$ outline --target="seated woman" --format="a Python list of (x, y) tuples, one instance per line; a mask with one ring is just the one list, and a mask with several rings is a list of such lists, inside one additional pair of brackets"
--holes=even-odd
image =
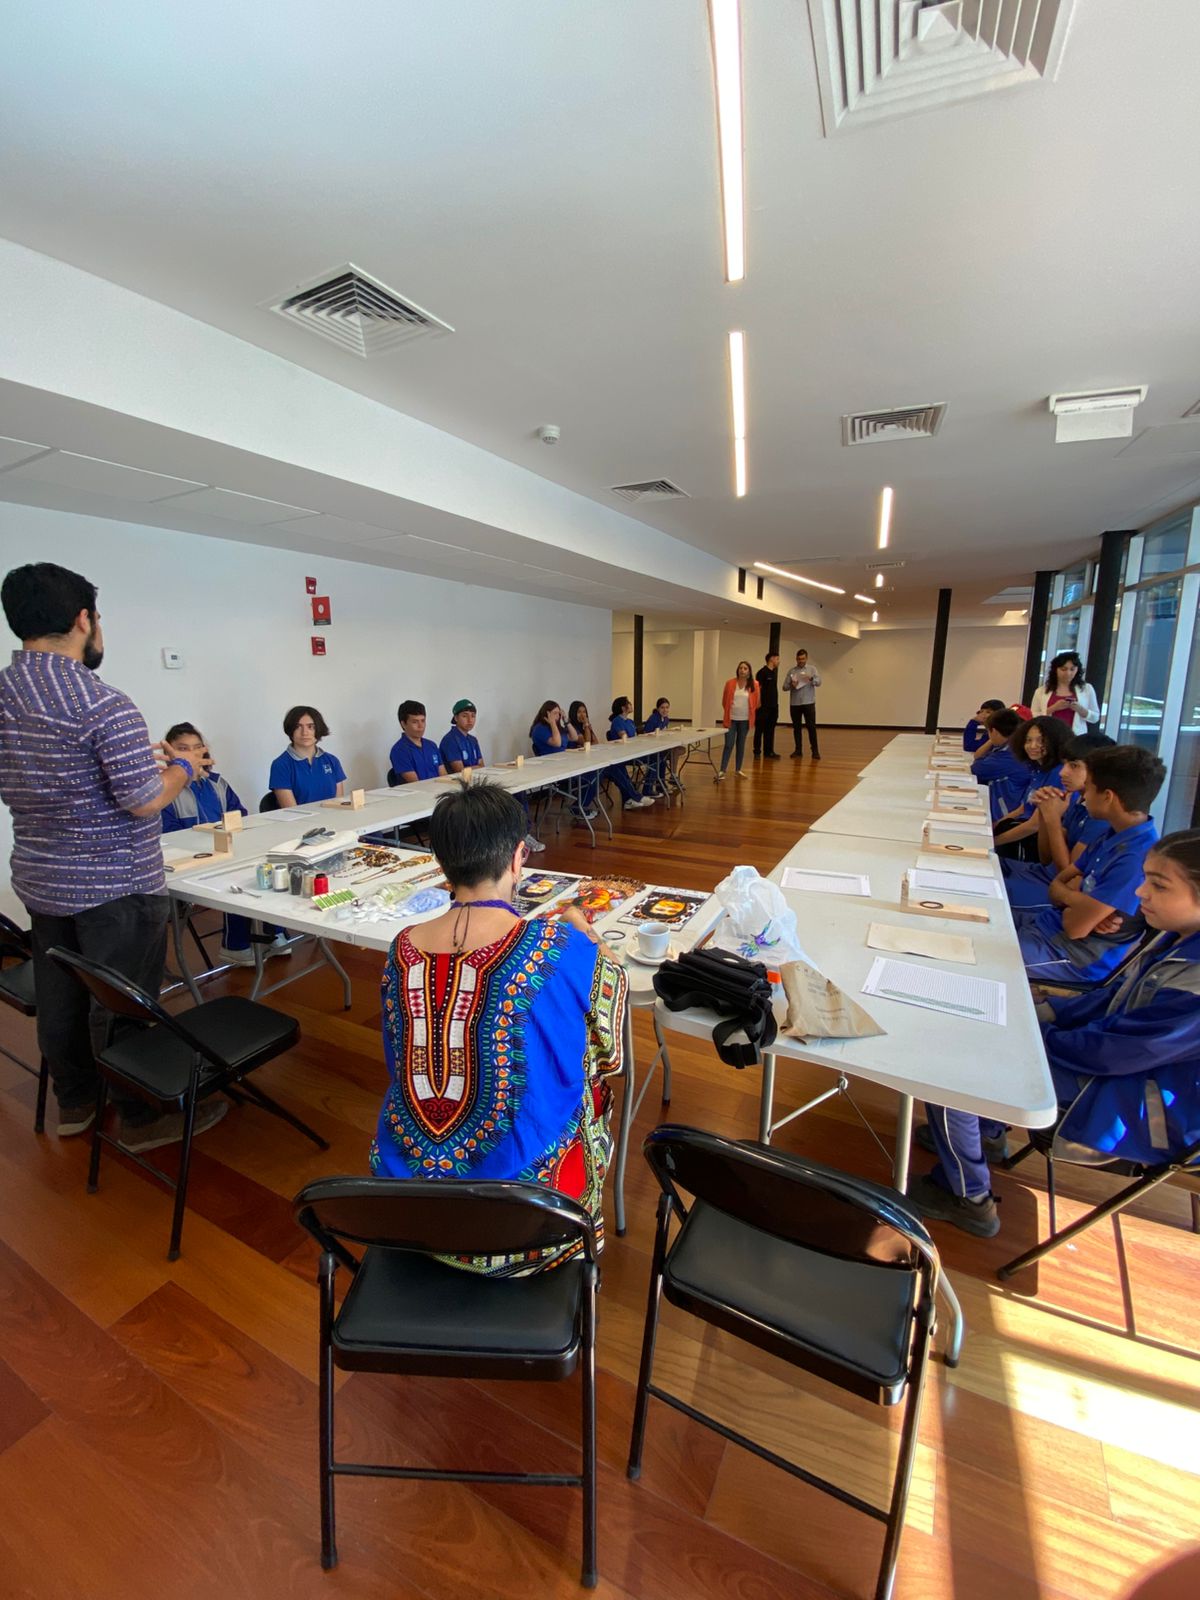
[[(639, 795), (626, 764), (615, 764), (605, 770), (605, 776), (613, 782), (621, 796), (626, 810), (654, 805), (656, 797), (648, 791)], [(617, 696), (612, 702), (609, 730), (606, 737), (610, 743), (637, 736), (637, 729), (632, 717), (632, 703), (625, 697)]]
[[(568, 726), (564, 723), (560, 704), (547, 700), (540, 708), (530, 729), (530, 737), (534, 757), (546, 756), (563, 752), (573, 747), (581, 747), (584, 741), (576, 728), (576, 737), (573, 742)], [(597, 814), (595, 803), (600, 781), (595, 773), (589, 773), (585, 777), (565, 780), (573, 797), (571, 809), (578, 820), (592, 820)], [(572, 704), (573, 716), (581, 707), (586, 724), (586, 709), (580, 701)]]
[[(1137, 895), (1145, 922), (1161, 933), (1110, 980), (1085, 994), (1047, 999), (1039, 1007), (1043, 1037), (1061, 1114), (1055, 1135), (1056, 1150), (1073, 1163), (1102, 1165), (1117, 1158), (1153, 1165), (1180, 1155), (1200, 1138), (1200, 829), (1167, 835), (1149, 851)], [(987, 1160), (1004, 1158), (1005, 1126), (965, 1113), (929, 1106), (928, 1134), (918, 1130), (918, 1143), (938, 1153), (938, 1166), (911, 1186), (908, 1196), (925, 1218), (945, 1220), (976, 1236), (991, 1237), (1000, 1229)]]
[[(383, 979), (383, 1042), (391, 1079), (370, 1153), (371, 1170), (379, 1176), (513, 1180), (541, 1183), (575, 1199), (589, 1209), (602, 1239), (602, 1191), (611, 1153), (609, 1076), (622, 1068), (626, 973), (586, 931), (563, 919), (521, 920), (511, 902), (525, 857), (522, 809), (502, 788), (484, 782), (441, 797), (428, 823), (431, 847), (455, 895), (447, 912), (401, 932), (392, 947)], [(561, 1247), (530, 1256), (453, 1258), (456, 1266), (498, 1277), (526, 1275), (560, 1264), (570, 1252)]]
[(346, 775), (338, 758), (321, 747), (319, 741), (329, 736), (329, 728), (321, 714), (315, 707), (301, 705), (292, 707), (284, 718), (283, 728), (290, 741), (288, 748), (271, 763), (269, 785), (280, 808), (317, 803), (342, 796)]
[[(672, 752), (668, 751), (662, 754), (653, 756), (646, 762), (647, 780), (647, 792), (664, 791), (666, 777), (672, 770)], [(643, 732), (649, 734), (668, 730), (670, 726), (670, 700), (661, 696), (656, 702), (654, 709), (644, 722)]]
[(1032, 798), (1033, 792), (1047, 787), (1058, 788), (1061, 783), (1061, 767), (1071, 736), (1061, 722), (1051, 717), (1037, 717), (1020, 725), (1010, 740), (1010, 751), (1027, 771), (1025, 791), (994, 824), (997, 854), (1016, 860), (1029, 860), (1035, 858), (1038, 829), (1038, 811)]
[[(236, 811), (246, 816), (247, 810), (228, 781), (213, 768), (206, 774), (195, 779), (160, 813), (163, 834), (192, 828), (202, 823), (220, 823), (226, 812)], [(229, 965), (253, 966), (250, 919), (228, 912), (224, 917), (223, 939), (218, 954), (219, 962)], [(182, 722), (171, 726), (164, 741), (199, 770), (199, 760), (207, 751), (207, 741), (191, 722)], [(274, 936), (274, 942), (263, 951), (267, 957), (292, 955), (284, 930), (272, 926), (269, 930)]]

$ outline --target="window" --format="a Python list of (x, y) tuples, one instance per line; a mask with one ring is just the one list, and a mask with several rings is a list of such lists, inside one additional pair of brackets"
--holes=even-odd
[(1193, 628), (1189, 665), (1184, 686), (1178, 734), (1171, 766), (1163, 824), (1164, 832), (1192, 827), (1200, 783), (1200, 624)]
[(1142, 581), (1162, 574), (1179, 571), (1187, 564), (1189, 538), (1192, 516), (1190, 512), (1144, 537), (1140, 574)]
[(1130, 650), (1122, 699), (1118, 742), (1136, 744), (1158, 752), (1163, 730), (1163, 715), (1179, 608), (1181, 579), (1174, 579), (1137, 590)]
[(1088, 563), (1083, 563), (1063, 573), (1062, 595), (1059, 604), (1063, 607), (1077, 606), (1082, 602), (1088, 591)]

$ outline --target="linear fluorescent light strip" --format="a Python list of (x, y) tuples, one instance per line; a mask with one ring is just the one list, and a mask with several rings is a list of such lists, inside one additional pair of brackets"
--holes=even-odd
[(875, 604), (872, 597), (863, 594), (855, 593), (853, 598), (866, 604), (871, 605)]
[(740, 0), (708, 0), (714, 59), (723, 218), (726, 282), (740, 282), (745, 276), (744, 212), (744, 158)]
[(810, 579), (790, 571), (759, 561), (754, 561), (754, 567), (781, 577), (825, 591), (840, 595), (844, 595), (846, 591), (842, 588), (815, 580)]
[(732, 429), (733, 433), (735, 496), (741, 498), (747, 494), (745, 365), (745, 337), (743, 331), (730, 331), (729, 336), (729, 351)]
[(882, 490), (880, 508), (878, 546), (880, 550), (887, 549), (889, 545), (893, 498), (893, 489), (888, 485)]

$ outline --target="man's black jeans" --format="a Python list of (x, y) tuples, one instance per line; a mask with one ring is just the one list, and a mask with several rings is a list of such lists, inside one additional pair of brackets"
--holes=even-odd
[(795, 755), (799, 756), (802, 752), (802, 727), (807, 726), (811, 754), (815, 757), (819, 756), (815, 702), (804, 705), (791, 705), (791, 716), (795, 747)]

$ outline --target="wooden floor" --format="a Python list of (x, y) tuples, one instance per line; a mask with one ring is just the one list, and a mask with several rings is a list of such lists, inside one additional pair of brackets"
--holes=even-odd
[[(333, 1149), (323, 1156), (281, 1124), (242, 1107), (198, 1142), (183, 1259), (167, 1264), (168, 1198), (133, 1167), (107, 1156), (100, 1193), (85, 1195), (86, 1143), (32, 1135), (32, 1082), (0, 1060), (0, 1595), (167, 1600), (324, 1595), (520, 1600), (577, 1594), (578, 1494), (567, 1490), (343, 1480), (339, 1489), (341, 1567), (327, 1575), (318, 1568), (314, 1255), (291, 1222), (289, 1198), (318, 1173), (363, 1172), (384, 1078), (378, 1033), (377, 956), (353, 957), (354, 1008), (342, 1013), (336, 984), (325, 974), (283, 992), (304, 1033), (297, 1051), (263, 1071), (263, 1084), (328, 1134)], [(1111, 1232), (1100, 1230), (1003, 1292), (990, 1274), (1045, 1225), (1044, 1193), (1036, 1163), (998, 1181), (1004, 1228), (995, 1242), (938, 1233), (969, 1322), (961, 1367), (935, 1364), (896, 1592), (907, 1600), (1094, 1600), (1125, 1595), (1200, 1539), (1200, 1364), (1072, 1319), (1122, 1320)], [(880, 1527), (654, 1403), (641, 1482), (623, 1475), (654, 1210), (640, 1159), (630, 1161), (628, 1237), (608, 1236), (599, 1328), (600, 1596), (645, 1599), (797, 1600), (871, 1594)], [(708, 888), (737, 861), (767, 869), (848, 788), (885, 735), (828, 732), (823, 763), (754, 763), (752, 781), (716, 786), (692, 763), (686, 805), (621, 816), (615, 842), (591, 852), (577, 828), (540, 858), (549, 869), (617, 868), (662, 883)], [(362, 1459), (571, 1470), (576, 1441), (576, 1385), (467, 1385), (353, 1375), (338, 1399), (342, 1444)], [(658, 1359), (663, 1380), (782, 1453), (877, 1499), (894, 1439), (894, 1420), (668, 1311)], [(1159, 1339), (1200, 1348), (1195, 1312), (1200, 1239), (1187, 1232), (1184, 1200), (1168, 1193), (1126, 1227), (1139, 1323)], [(753, 1136), (758, 1077), (723, 1067), (708, 1049), (675, 1041), (673, 1119)], [(789, 1126), (780, 1144), (885, 1180), (889, 1162), (848, 1107), (834, 1105)], [(857, 1104), (886, 1144), (895, 1121), (892, 1097), (862, 1085)], [(779, 1104), (829, 1082), (827, 1073), (799, 1068), (781, 1075)], [(4, 1012), (3, 1042), (31, 1055), (32, 1030)], [(1155, 1596), (1200, 1595), (1200, 1579), (1175, 1571)], [(647, 1100), (633, 1142), (659, 1119), (658, 1103)]]

